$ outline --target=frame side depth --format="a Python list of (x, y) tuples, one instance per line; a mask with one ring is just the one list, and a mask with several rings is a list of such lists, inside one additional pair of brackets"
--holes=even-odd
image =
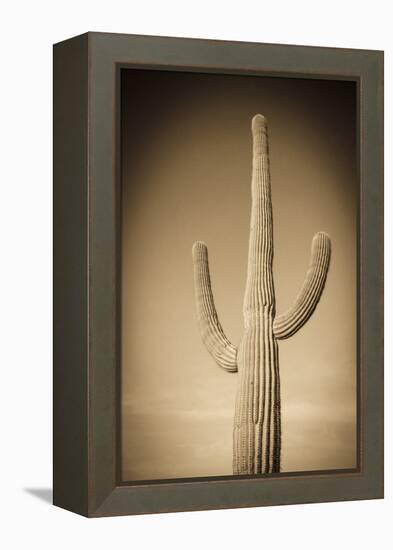
[(87, 35), (82, 36), (54, 45), (53, 57), (54, 67), (53, 155), (54, 159), (53, 188), (54, 197), (53, 210), (54, 223), (53, 244), (54, 293), (53, 310), (54, 323), (53, 338), (53, 496), (54, 504), (80, 514), (87, 515), (88, 493), (88, 380), (87, 376), (88, 354), (88, 298), (87, 289), (88, 267), (88, 198), (87, 187), (88, 165), (88, 140), (87, 129), (88, 107), (88, 58)]

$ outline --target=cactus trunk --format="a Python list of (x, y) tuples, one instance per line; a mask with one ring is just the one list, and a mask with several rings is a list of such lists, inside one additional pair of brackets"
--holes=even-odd
[(259, 115), (253, 119), (252, 127), (253, 141), (252, 202), (247, 279), (244, 303), (244, 321), (245, 331), (239, 347), (237, 358), (239, 378), (234, 421), (233, 443), (234, 447), (233, 460), (233, 470), (235, 474), (269, 473), (279, 471), (280, 467), (280, 397), (278, 349), (273, 333), (273, 325), (275, 310), (275, 302), (273, 276), (273, 228), (267, 129), (264, 118)]
[(219, 366), (229, 372), (240, 372), (235, 408), (233, 436), (233, 473), (238, 475), (280, 472), (281, 465), (281, 413), (278, 341), (292, 336), (303, 326), (313, 313), (323, 292), (330, 262), (330, 239), (326, 233), (320, 232), (313, 237), (310, 263), (304, 283), (292, 307), (279, 316), (275, 317), (275, 298), (273, 278), (273, 224), (267, 127), (265, 117), (256, 114), (252, 122), (253, 149), (252, 190), (252, 201), (247, 278), (243, 309), (244, 319), (244, 334), (237, 349), (226, 337), (218, 318), (212, 293), (206, 245), (199, 241), (194, 244), (193, 251), (196, 306), (201, 336), (208, 350)]
[(246, 331), (240, 344), (238, 354), (239, 382), (236, 399), (233, 438), (233, 474), (255, 474), (276, 472), (280, 471), (281, 430), (280, 423), (280, 391), (278, 353), (278, 346), (273, 334), (273, 324), (272, 311), (264, 307), (261, 314)]

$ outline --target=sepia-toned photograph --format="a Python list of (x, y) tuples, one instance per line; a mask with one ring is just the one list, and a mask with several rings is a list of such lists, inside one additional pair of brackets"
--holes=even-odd
[(120, 422), (121, 476), (123, 482), (233, 476), (328, 473), (359, 468), (359, 390), (357, 340), (358, 312), (358, 215), (359, 191), (356, 81), (220, 74), (124, 68), (120, 72), (120, 159), (119, 196), (121, 219), (119, 236), (120, 264)]

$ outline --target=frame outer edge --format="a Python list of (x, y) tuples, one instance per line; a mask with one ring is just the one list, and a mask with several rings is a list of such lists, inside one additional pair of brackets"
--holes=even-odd
[(87, 86), (87, 34), (56, 44), (53, 48), (53, 246), (53, 504), (82, 515), (88, 515), (88, 383), (87, 377), (88, 345), (87, 273), (88, 259), (87, 177), (88, 167), (87, 118), (88, 93)]

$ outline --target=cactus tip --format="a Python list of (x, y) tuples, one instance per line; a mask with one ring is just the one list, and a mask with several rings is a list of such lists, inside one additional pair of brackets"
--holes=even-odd
[(195, 258), (198, 254), (205, 253), (206, 253), (207, 249), (207, 244), (202, 241), (195, 241), (192, 248), (192, 253)]
[(266, 127), (267, 123), (267, 121), (266, 117), (260, 114), (256, 114), (252, 119), (252, 130), (255, 131)]
[(320, 231), (316, 233), (313, 240), (316, 240), (322, 238), (326, 239), (329, 243), (331, 241), (329, 234), (323, 231)]

